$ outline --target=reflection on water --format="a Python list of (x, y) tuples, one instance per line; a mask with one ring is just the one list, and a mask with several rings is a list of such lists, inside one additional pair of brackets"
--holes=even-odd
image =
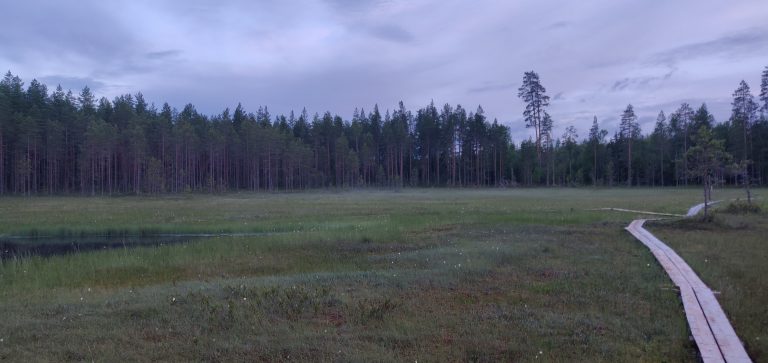
[(40, 256), (45, 257), (82, 252), (120, 248), (128, 248), (144, 246), (157, 246), (184, 243), (197, 239), (211, 236), (209, 235), (158, 235), (156, 236), (91, 237), (40, 237), (34, 238), (0, 237), (0, 259), (21, 258), (33, 256)]

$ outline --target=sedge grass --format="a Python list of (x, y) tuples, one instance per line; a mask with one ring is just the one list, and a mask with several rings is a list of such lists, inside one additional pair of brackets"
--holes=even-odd
[[(4, 198), (0, 208), (0, 234), (17, 235), (32, 230), (53, 234), (65, 228), (72, 233), (103, 233), (107, 230), (137, 231), (145, 228), (167, 232), (282, 231), (274, 235), (210, 237), (179, 245), (119, 249), (45, 258), (34, 257), (2, 261), (0, 268), (0, 303), (7, 318), (0, 323), (0, 359), (74, 361), (84, 360), (337, 361), (537, 361), (694, 361), (696, 357), (677, 293), (649, 252), (622, 230), (635, 215), (589, 210), (610, 207), (680, 213), (698, 201), (698, 189), (566, 189), (486, 190), (421, 190), (326, 193), (199, 195), (160, 198)], [(738, 190), (725, 190), (722, 196), (738, 195)]]

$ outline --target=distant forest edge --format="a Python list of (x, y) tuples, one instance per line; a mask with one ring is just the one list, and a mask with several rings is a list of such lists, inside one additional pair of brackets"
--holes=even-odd
[[(481, 106), (469, 111), (459, 105), (437, 107), (432, 103), (412, 113), (401, 103), (392, 111), (356, 109), (350, 121), (330, 113), (271, 115), (265, 106), (252, 113), (240, 106), (213, 116), (202, 115), (189, 103), (179, 111), (165, 103), (158, 109), (140, 94), (97, 99), (87, 86), (77, 96), (59, 86), (50, 95), (46, 86), (33, 79), (25, 90), (23, 81), (9, 71), (0, 82), (0, 194), (101, 194), (205, 192), (295, 190), (326, 187), (473, 186), (631, 185), (660, 186), (700, 184), (706, 174), (716, 183), (765, 185), (768, 168), (768, 66), (762, 73), (760, 95), (755, 98), (744, 80), (733, 93), (731, 118), (718, 123), (703, 104), (695, 110), (685, 103), (668, 115), (660, 111), (654, 130), (642, 134), (632, 104), (623, 109), (620, 128), (609, 138), (596, 119), (582, 140), (574, 126), (568, 126), (560, 137), (552, 135), (553, 120), (546, 111), (550, 101), (535, 72), (526, 72), (518, 95), (527, 106), (523, 112), (526, 126), (534, 129), (534, 136), (517, 144), (512, 142), (507, 126), (487, 120)], [(707, 128), (715, 141), (720, 140), (729, 157), (703, 173), (694, 171), (691, 158), (701, 128)]]

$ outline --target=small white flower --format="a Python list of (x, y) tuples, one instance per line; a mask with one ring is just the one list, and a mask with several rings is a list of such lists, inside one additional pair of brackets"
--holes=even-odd
[(243, 301), (246, 301), (247, 299), (247, 297), (243, 297)]

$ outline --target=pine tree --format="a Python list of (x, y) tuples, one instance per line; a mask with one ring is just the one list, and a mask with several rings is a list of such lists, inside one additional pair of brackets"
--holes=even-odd
[[(524, 72), (523, 82), (522, 86), (518, 89), (518, 97), (522, 99), (526, 104), (525, 111), (523, 112), (526, 128), (534, 128), (535, 132), (535, 140), (539, 162), (541, 165), (542, 143), (547, 137), (545, 134), (545, 121), (548, 115), (545, 110), (549, 105), (549, 96), (546, 95), (546, 90), (540, 83), (539, 75), (535, 71)], [(549, 125), (551, 131), (551, 122)]]
[(634, 110), (633, 106), (629, 104), (621, 116), (620, 129), (620, 135), (627, 147), (627, 185), (632, 186), (632, 146), (634, 142), (640, 135), (640, 130)]
[[(686, 154), (689, 147), (690, 131), (694, 115), (694, 112), (688, 103), (682, 103), (681, 105), (675, 113), (681, 133), (682, 144), (682, 154), (683, 170), (688, 170), (687, 163), (687, 159), (683, 156)], [(687, 173), (684, 173), (684, 185), (688, 186), (688, 180)]]
[(715, 123), (714, 117), (708, 110), (706, 103), (702, 103), (702, 104), (692, 117), (691, 130), (697, 132), (701, 127), (705, 127), (711, 129)]
[(135, 113), (138, 115), (145, 115), (149, 110), (149, 106), (145, 100), (143, 94), (140, 92), (134, 96), (135, 102)]
[(741, 145), (742, 156), (738, 167), (742, 176), (742, 182), (744, 186), (748, 202), (751, 203), (750, 177), (749, 166), (751, 163), (749, 156), (749, 148), (748, 137), (751, 125), (754, 120), (757, 107), (748, 85), (743, 79), (733, 94), (731, 123), (736, 127), (740, 128), (743, 143)]
[(570, 124), (565, 130), (561, 138), (562, 142), (562, 147), (566, 149), (568, 164), (568, 174), (565, 179), (568, 185), (573, 184), (574, 180), (572, 160), (578, 137), (578, 133), (576, 127)]
[(722, 168), (725, 163), (731, 158), (724, 150), (723, 141), (714, 139), (711, 130), (703, 125), (693, 137), (695, 147), (691, 147), (685, 155), (688, 160), (689, 169), (687, 170), (692, 176), (701, 180), (703, 189), (704, 205), (704, 212), (705, 218), (708, 214), (708, 206), (711, 200), (711, 190), (713, 179), (715, 172)]
[(80, 112), (85, 115), (93, 115), (96, 111), (95, 98), (88, 86), (85, 86), (82, 90), (78, 98), (78, 102), (80, 107)]
[(9, 90), (3, 80), (0, 84), (0, 195), (5, 194), (5, 182), (6, 178), (5, 167), (6, 151), (5, 153), (6, 144), (7, 130), (10, 126), (11, 116), (11, 110), (9, 92)]
[(664, 153), (668, 139), (669, 135), (669, 128), (666, 122), (666, 116), (662, 109), (657, 117), (657, 119), (654, 130), (651, 137), (658, 151), (660, 171), (660, 185), (664, 187)]
[(766, 66), (762, 73), (761, 80), (761, 92), (759, 96), (762, 103), (763, 103), (761, 109), (765, 118), (768, 118), (768, 66)]
[(597, 186), (597, 160), (598, 148), (604, 141), (608, 133), (607, 130), (600, 129), (597, 118), (595, 115), (593, 121), (589, 134), (589, 143), (591, 144), (593, 153), (593, 171), (592, 176), (593, 186)]
[(247, 116), (245, 111), (241, 103), (238, 102), (238, 103), (233, 114), (232, 119), (233, 126), (235, 130), (240, 131), (242, 127), (243, 122), (245, 122)]
[(547, 185), (554, 185), (554, 149), (555, 143), (552, 135), (553, 121), (550, 115), (545, 110), (544, 115), (541, 121), (541, 129), (540, 134), (542, 146), (542, 153), (546, 153), (547, 159), (547, 165), (544, 166), (546, 170), (545, 175)]

